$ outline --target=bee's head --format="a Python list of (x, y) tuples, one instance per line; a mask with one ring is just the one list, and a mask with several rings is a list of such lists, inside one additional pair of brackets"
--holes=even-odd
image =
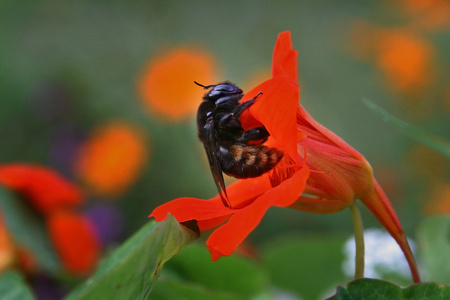
[(229, 96), (243, 93), (243, 91), (235, 85), (228, 82), (221, 83), (216, 85), (211, 85), (205, 86), (194, 81), (194, 83), (206, 89), (212, 88), (206, 95), (209, 99), (214, 100), (227, 96)]

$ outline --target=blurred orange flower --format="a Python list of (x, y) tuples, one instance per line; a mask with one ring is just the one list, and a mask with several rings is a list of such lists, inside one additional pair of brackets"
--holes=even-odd
[(0, 274), (4, 271), (10, 268), (17, 267), (26, 274), (30, 274), (37, 270), (37, 263), (34, 254), (29, 250), (16, 244), (13, 238), (10, 233), (0, 213)]
[(450, 214), (450, 182), (445, 184), (439, 184), (435, 187), (431, 191), (429, 199), (433, 199), (425, 203), (424, 210), (424, 214)]
[(12, 241), (8, 231), (3, 221), (3, 219), (1, 215), (0, 216), (0, 274), (6, 269), (12, 265), (15, 259), (15, 247)]
[(47, 224), (49, 235), (58, 254), (61, 259), (64, 266), (70, 271), (75, 274), (84, 275), (93, 269), (100, 255), (100, 245), (99, 240), (95, 233), (94, 227), (87, 218), (83, 215), (73, 211), (66, 211), (62, 210), (50, 216), (47, 220)]
[(41, 213), (45, 215), (51, 214), (57, 210), (64, 208), (70, 208), (78, 206), (84, 202), (84, 198), (80, 189), (53, 170), (41, 166), (19, 163), (5, 164), (0, 166), (0, 184), (1, 184), (19, 193), (24, 197)]
[(408, 95), (422, 94), (425, 90), (433, 82), (435, 63), (435, 55), (433, 47), (429, 42), (415, 34), (405, 29), (388, 29), (378, 28), (362, 22), (355, 22), (352, 34), (352, 50), (356, 55), (365, 60), (372, 61), (377, 65), (384, 74), (386, 83), (392, 90)]
[(209, 84), (216, 81), (217, 76), (215, 70), (217, 70), (216, 64), (212, 55), (205, 51), (193, 48), (183, 47), (178, 47), (151, 59), (145, 69), (138, 86), (139, 92), (144, 103), (150, 112), (155, 113), (172, 120), (177, 121), (192, 115), (196, 112), (201, 99), (203, 95), (203, 91), (194, 84), (194, 80), (203, 83)]
[(415, 176), (420, 176), (422, 183), (428, 183), (432, 181), (438, 181), (446, 176), (446, 173), (448, 169), (448, 158), (442, 154), (424, 145), (418, 144), (410, 149), (406, 157), (406, 163), (410, 166), (412, 171)]
[(446, 0), (403, 0), (399, 2), (403, 12), (410, 18), (413, 26), (423, 29), (428, 30), (436, 31), (437, 30), (450, 30), (450, 1)]
[(79, 156), (75, 164), (76, 173), (82, 181), (86, 183), (93, 193), (102, 196), (116, 196), (124, 192), (137, 178), (142, 167), (148, 156), (145, 139), (143, 133), (136, 127), (120, 122), (114, 122), (100, 127), (95, 130), (87, 141), (80, 148)]

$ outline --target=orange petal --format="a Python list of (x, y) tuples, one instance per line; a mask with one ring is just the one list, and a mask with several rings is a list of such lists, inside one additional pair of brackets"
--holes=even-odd
[(60, 211), (50, 216), (47, 220), (47, 224), (50, 237), (63, 264), (69, 271), (80, 275), (84, 275), (93, 269), (100, 255), (100, 245), (91, 223), (82, 215), (74, 212), (64, 211)]
[(270, 189), (259, 197), (252, 203), (245, 207), (235, 212), (231, 217), (227, 223), (215, 230), (207, 241), (207, 245), (214, 261), (218, 259), (222, 256), (229, 256), (236, 248), (260, 222), (265, 213), (269, 207), (274, 206), (286, 207), (294, 203), (304, 190), (309, 173), (309, 169), (305, 168), (300, 171), (295, 173), (292, 177), (286, 180), (274, 188)]
[(292, 46), (291, 35), (290, 31), (286, 31), (279, 34), (276, 42), (273, 54), (272, 72), (272, 76), (275, 77), (279, 75), (285, 75), (294, 82), (297, 82), (298, 77), (297, 72), (297, 58), (298, 54), (296, 50), (294, 50)]
[(397, 242), (402, 250), (406, 258), (411, 270), (414, 282), (420, 282), (420, 278), (416, 263), (408, 242), (397, 216), (387, 197), (379, 185), (378, 182), (374, 181), (374, 188), (373, 192), (365, 197), (362, 197), (361, 200), (363, 203), (372, 213)]
[(38, 209), (41, 213), (48, 214), (59, 209), (81, 205), (84, 199), (81, 190), (73, 184), (65, 179), (53, 170), (39, 166), (16, 163), (0, 166), (0, 183), (11, 189), (20, 193)]

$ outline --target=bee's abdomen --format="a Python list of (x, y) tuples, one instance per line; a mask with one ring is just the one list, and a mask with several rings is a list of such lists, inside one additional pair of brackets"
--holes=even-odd
[(283, 152), (275, 148), (270, 148), (263, 145), (250, 145), (238, 143), (226, 148), (221, 148), (222, 159), (221, 160), (222, 171), (231, 176), (238, 178), (242, 178), (257, 177), (269, 171), (280, 161), (283, 156)]

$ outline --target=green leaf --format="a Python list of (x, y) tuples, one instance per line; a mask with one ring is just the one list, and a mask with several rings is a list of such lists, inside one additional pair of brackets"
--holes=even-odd
[(428, 299), (439, 300), (450, 299), (450, 286), (437, 284), (438, 283), (425, 283), (412, 285), (408, 287), (403, 288), (390, 282), (376, 279), (369, 279), (365, 278), (350, 282), (346, 287), (338, 286), (335, 295), (329, 298), (329, 300), (355, 300), (359, 299), (370, 300), (402, 300), (406, 299), (410, 300), (419, 299), (423, 300)]
[(41, 268), (45, 271), (54, 274), (60, 272), (60, 267), (59, 260), (56, 255), (49, 240), (45, 226), (42, 219), (21, 199), (15, 194), (1, 187), (0, 188), (0, 210), (5, 221), (6, 225), (17, 243), (32, 251), (36, 258)]
[[(211, 261), (211, 256), (206, 247), (198, 244), (193, 244), (168, 263), (163, 274), (164, 280), (158, 281), (155, 285), (155, 291), (156, 299), (196, 299), (195, 297), (189, 298), (183, 298), (181, 292), (188, 288), (192, 288), (193, 295), (221, 295), (225, 299), (265, 299), (264, 296), (269, 294), (268, 288), (269, 284), (267, 273), (259, 266), (255, 262), (243, 257), (235, 255), (220, 258), (218, 261)], [(176, 286), (180, 294), (174, 294), (175, 290), (170, 292), (165, 290), (168, 286)], [(174, 283), (175, 278), (178, 282), (178, 285)]]
[(418, 234), (418, 240), (421, 251), (423, 264), (425, 271), (426, 279), (430, 281), (434, 281), (442, 283), (450, 283), (450, 216), (435, 216), (433, 217), (428, 217), (423, 220), (420, 226)]
[(398, 129), (402, 133), (418, 142), (447, 156), (450, 157), (450, 142), (440, 137), (434, 136), (427, 132), (419, 128), (413, 126), (395, 117), (384, 110), (378, 106), (374, 103), (367, 99), (363, 99), (364, 103), (373, 111), (380, 115), (384, 121), (392, 125)]
[(31, 300), (35, 299), (30, 290), (26, 285), (23, 280), (20, 274), (16, 272), (10, 271), (11, 272), (6, 272), (1, 275), (0, 280), (0, 294), (2, 300)]
[(264, 266), (268, 271), (270, 276), (271, 282), (282, 289), (295, 294), (299, 296), (303, 299), (320, 299), (330, 288), (334, 288), (338, 284), (348, 282), (343, 273), (341, 265), (344, 260), (343, 245), (346, 239), (342, 237), (323, 235), (318, 235), (287, 236), (273, 240), (263, 249), (262, 257)]
[(95, 274), (82, 285), (69, 295), (65, 300), (86, 299), (148, 299), (153, 285), (165, 262), (166, 262), (194, 240), (198, 238), (192, 231), (181, 225), (170, 215), (165, 221), (157, 223), (153, 221), (143, 227), (120, 247), (107, 259), (102, 264)]
[(160, 278), (156, 284), (152, 293), (152, 297), (155, 299), (162, 300), (183, 299), (184, 300), (209, 300), (213, 299), (218, 300), (246, 300), (250, 298), (242, 296), (235, 295), (224, 291), (206, 288), (205, 286), (201, 285), (194, 284), (191, 282), (182, 282), (182, 281), (165, 278)]

